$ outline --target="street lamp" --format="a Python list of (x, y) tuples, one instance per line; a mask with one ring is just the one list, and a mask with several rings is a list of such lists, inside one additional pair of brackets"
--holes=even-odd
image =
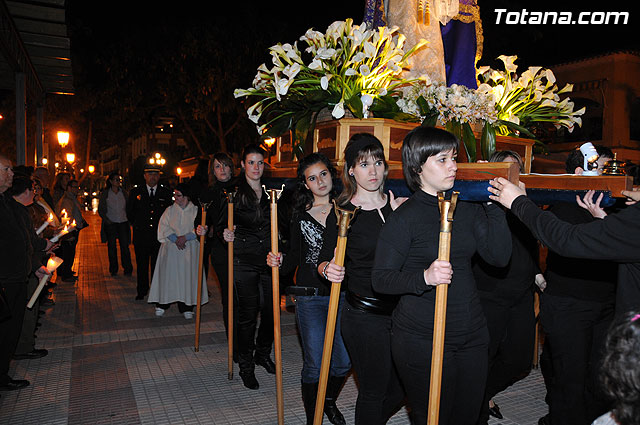
[(70, 135), (69, 132), (62, 131), (58, 131), (57, 134), (58, 142), (61, 147), (61, 148), (65, 148), (68, 144)]
[(48, 164), (48, 159), (45, 157), (43, 157), (42, 160), (42, 165), (45, 166)]
[(89, 165), (88, 168), (89, 173), (93, 174), (95, 171), (95, 166), (93, 165)]
[(66, 156), (66, 160), (69, 164), (73, 164), (75, 161), (75, 154), (73, 153), (67, 153)]

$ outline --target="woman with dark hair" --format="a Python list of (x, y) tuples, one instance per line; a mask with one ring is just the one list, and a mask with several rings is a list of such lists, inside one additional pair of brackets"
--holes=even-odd
[(640, 312), (637, 310), (628, 312), (620, 316), (612, 325), (606, 339), (604, 359), (600, 372), (600, 376), (604, 392), (613, 402), (613, 410), (593, 421), (593, 425), (638, 425), (640, 416)]
[(51, 190), (51, 194), (54, 204), (55, 205), (50, 205), (55, 208), (60, 199), (63, 197), (67, 189), (67, 184), (71, 178), (71, 174), (67, 172), (61, 172), (56, 174), (53, 182)]
[[(485, 397), (478, 424), (486, 424), (490, 415), (502, 420), (502, 415), (498, 406), (491, 400), (494, 396), (509, 387), (528, 373), (532, 365), (535, 335), (534, 290), (537, 284), (543, 287), (546, 283), (538, 265), (538, 243), (526, 226), (511, 213), (507, 211), (506, 216), (512, 240), (512, 254), (507, 267), (496, 267), (486, 262), (478, 255), (474, 256), (473, 269), (479, 296), (487, 322), (490, 340), (489, 345), (489, 366)], [(494, 152), (488, 162), (513, 162), (519, 164), (520, 172), (524, 172), (523, 161), (518, 153), (508, 150)]]
[[(284, 255), (268, 252), (267, 263), (270, 267), (281, 266), (283, 275), (296, 270), (296, 286), (289, 291), (295, 295), (296, 307), (296, 318), (303, 348), (302, 395), (308, 425), (313, 424), (316, 396), (318, 388), (330, 294), (330, 283), (316, 272), (318, 259), (323, 243), (322, 238), (328, 216), (332, 213), (332, 201), (334, 197), (333, 179), (336, 175), (336, 170), (325, 155), (319, 153), (313, 153), (301, 159), (297, 171), (297, 186), (293, 198), (294, 202), (290, 236), (290, 248)], [(345, 424), (344, 418), (336, 406), (336, 400), (351, 367), (349, 357), (341, 337), (339, 314), (336, 327), (324, 410), (331, 424)], [(344, 294), (340, 300), (340, 306), (344, 305)]]
[[(197, 305), (199, 250), (199, 245), (194, 227), (194, 220), (197, 213), (197, 208), (190, 200), (189, 186), (185, 183), (179, 183), (174, 190), (174, 204), (165, 209), (159, 221), (157, 237), (161, 245), (156, 263), (148, 298), (148, 303), (156, 303), (155, 316), (162, 316), (171, 303), (177, 302), (179, 311), (187, 319), (193, 318), (193, 306)], [(201, 304), (208, 303), (206, 280), (206, 275), (203, 271), (202, 282), (202, 295)]]
[(317, 272), (330, 282), (346, 282), (346, 292), (341, 321), (342, 333), (359, 385), (359, 391), (356, 404), (355, 423), (369, 425), (384, 424), (400, 403), (403, 396), (391, 357), (391, 315), (398, 297), (383, 295), (373, 290), (371, 283), (376, 241), (380, 230), (391, 213), (401, 202), (393, 197), (393, 193), (384, 194), (383, 187), (389, 169), (384, 157), (384, 149), (380, 141), (372, 134), (360, 133), (351, 137), (344, 150), (345, 161), (342, 175), (343, 189), (336, 202), (341, 208), (358, 210), (352, 220), (349, 231), (343, 268), (335, 263), (334, 253), (338, 234), (336, 214), (329, 214), (323, 238), (324, 242), (319, 258)]
[[(234, 167), (232, 158), (224, 152), (219, 152), (214, 154), (210, 161), (209, 172), (214, 184), (206, 188), (200, 197), (203, 203), (208, 204), (206, 222), (208, 228), (205, 251), (211, 252), (211, 262), (219, 284), (223, 311), (224, 330), (228, 330), (228, 256), (227, 247), (222, 234), (227, 225), (226, 218), (227, 201), (225, 191), (232, 190), (236, 183), (233, 175)], [(201, 210), (199, 209), (196, 219), (196, 225), (201, 224)], [(237, 349), (236, 343), (233, 347)]]
[(122, 178), (118, 172), (111, 172), (106, 179), (106, 187), (99, 195), (98, 213), (102, 219), (101, 228), (101, 239), (104, 244), (106, 240), (108, 249), (109, 271), (112, 276), (117, 275), (118, 269), (117, 241), (119, 241), (120, 249), (120, 260), (126, 276), (132, 275), (133, 268), (131, 258), (129, 246), (131, 239), (131, 229), (126, 215), (128, 198), (128, 194), (122, 187)]
[(437, 194), (451, 189), (454, 185), (457, 169), (456, 160), (459, 141), (452, 134), (436, 128), (418, 127), (407, 134), (402, 145), (403, 172), (409, 186), (415, 193), (389, 218), (379, 235), (373, 269), (373, 287), (377, 292), (401, 296), (393, 315), (392, 344), (393, 359), (406, 393), (412, 424), (426, 424), (435, 308), (435, 285), (450, 284), (448, 292), (446, 329), (439, 417), (439, 424), (474, 425), (478, 419), (483, 399), (488, 367), (487, 357), (489, 336), (471, 267), (471, 258), (477, 251), (490, 265), (505, 266), (511, 254), (511, 239), (503, 211), (495, 205), (458, 201), (453, 218), (449, 261), (438, 260), (439, 246), (440, 215)]
[[(257, 145), (249, 145), (244, 148), (241, 162), (243, 174), (238, 177), (237, 183), (238, 187), (234, 201), (234, 230), (224, 228), (223, 235), (225, 241), (234, 243), (234, 287), (236, 292), (238, 328), (237, 332), (239, 373), (245, 387), (258, 390), (259, 384), (255, 376), (255, 364), (261, 365), (269, 374), (275, 374), (275, 365), (270, 357), (274, 336), (273, 321), (271, 272), (264, 261), (270, 248), (270, 202), (263, 190), (261, 181), (264, 170), (265, 151)], [(258, 314), (260, 314), (260, 325), (256, 336), (256, 331)], [(223, 223), (228, 219), (225, 213)]]

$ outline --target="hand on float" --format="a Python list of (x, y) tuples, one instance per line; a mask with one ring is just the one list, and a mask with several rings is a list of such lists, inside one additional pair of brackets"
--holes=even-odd
[(626, 190), (621, 192), (627, 199), (625, 203), (627, 204), (625, 205), (632, 205), (639, 201), (640, 201), (640, 188), (635, 188), (631, 191), (626, 191)]
[(266, 261), (268, 266), (271, 267), (280, 267), (282, 264), (282, 254), (283, 253), (279, 252), (276, 254), (270, 252), (267, 254), (267, 258)]
[(448, 261), (440, 260), (435, 260), (429, 267), (428, 269), (424, 270), (424, 277), (425, 283), (429, 286), (435, 286), (443, 284), (451, 284), (452, 275), (453, 271), (451, 265)]
[(487, 190), (493, 194), (489, 196), (490, 199), (497, 202), (510, 209), (513, 201), (518, 197), (526, 194), (523, 183), (520, 187), (515, 185), (503, 177), (498, 177), (489, 181), (491, 185)]
[(402, 197), (396, 198), (391, 190), (389, 190), (390, 204), (390, 205), (393, 211), (394, 210), (398, 208), (398, 207), (408, 199), (408, 197)]
[(202, 236), (206, 234), (208, 230), (208, 226), (206, 226), (198, 225), (196, 229), (196, 233), (198, 236)]
[(588, 190), (582, 199), (576, 194), (576, 201), (579, 206), (585, 209), (590, 212), (593, 217), (602, 219), (608, 215), (600, 205), (603, 198), (604, 193), (600, 193), (600, 194), (594, 203), (593, 198), (595, 192), (594, 190)]
[(225, 228), (223, 231), (223, 239), (227, 242), (233, 242), (235, 238), (234, 232), (236, 228), (236, 226), (234, 226), (234, 230), (232, 230)]

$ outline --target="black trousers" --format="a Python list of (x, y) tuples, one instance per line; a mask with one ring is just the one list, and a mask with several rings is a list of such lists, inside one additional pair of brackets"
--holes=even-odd
[(359, 310), (354, 308), (345, 301), (342, 313), (342, 337), (350, 357), (353, 369), (357, 377), (358, 387), (358, 395), (356, 403), (355, 420), (355, 425), (373, 425), (384, 424), (403, 400), (404, 396), (397, 373), (392, 360), (391, 349), (391, 316), (380, 315)]
[[(464, 335), (445, 338), (439, 418), (439, 425), (474, 425), (478, 419), (483, 399), (488, 367), (487, 357), (489, 338), (486, 326)], [(414, 335), (394, 327), (392, 337), (392, 348), (393, 356), (402, 384), (407, 395), (407, 400), (412, 425), (422, 425), (427, 423), (427, 416), (433, 335)]]
[[(271, 270), (265, 264), (250, 264), (234, 258), (234, 282), (237, 295), (237, 309), (233, 309), (237, 313), (238, 330), (237, 335), (239, 363), (240, 370), (248, 370), (254, 368), (254, 350), (257, 357), (266, 357), (270, 356), (272, 346), (274, 338)], [(256, 325), (260, 314), (260, 327)]]
[(486, 424), (489, 418), (488, 403), (493, 397), (526, 375), (530, 370), (532, 363), (535, 332), (534, 296), (533, 289), (518, 293), (510, 294), (505, 291), (499, 293), (493, 292), (478, 291), (485, 315), (490, 338), (489, 347), (489, 369), (485, 393), (485, 400), (483, 404), (479, 424)]
[(161, 243), (160, 245), (157, 239), (157, 234), (134, 235), (134, 249), (136, 258), (137, 286), (137, 294), (140, 296), (145, 296), (149, 292), (150, 282), (150, 267), (152, 274), (155, 269), (156, 262)]
[(133, 270), (129, 245), (131, 241), (131, 230), (128, 222), (106, 224), (104, 226), (107, 239), (108, 254), (109, 262), (109, 272), (113, 275), (118, 273), (118, 263), (117, 244), (119, 241), (120, 251), (120, 261), (125, 274), (130, 274)]
[(545, 335), (545, 356), (550, 366), (543, 369), (547, 386), (547, 400), (552, 425), (577, 425), (590, 424), (595, 418), (609, 410), (610, 406), (603, 402), (604, 398), (599, 391), (598, 373), (602, 360), (605, 338), (614, 314), (614, 302), (588, 301), (570, 297), (561, 297), (543, 293), (541, 307), (541, 322)]
[(11, 359), (14, 354), (21, 332), (27, 301), (27, 281), (19, 283), (14, 283), (0, 282), (0, 285), (4, 290), (5, 297), (11, 312), (11, 317), (4, 321), (0, 322), (0, 385), (4, 385), (8, 383), (11, 378), (8, 375), (9, 367)]
[(78, 241), (78, 234), (73, 239), (69, 240), (63, 240), (61, 243), (61, 251), (63, 262), (57, 270), (58, 275), (62, 278), (67, 278), (73, 276), (72, 267), (74, 263), (76, 250), (76, 246)]

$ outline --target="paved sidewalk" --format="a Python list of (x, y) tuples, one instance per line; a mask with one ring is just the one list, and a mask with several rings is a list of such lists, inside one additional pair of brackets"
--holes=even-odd
[[(100, 219), (90, 212), (85, 212), (90, 227), (81, 232), (75, 267), (80, 280), (75, 284), (60, 282), (54, 292), (55, 306), (44, 308), (36, 347), (49, 349), (49, 355), (41, 359), (13, 361), (10, 374), (17, 379), (29, 379), (32, 385), (19, 391), (0, 393), (0, 424), (243, 424), (262, 425), (277, 424), (276, 391), (275, 378), (260, 367), (255, 368), (260, 390), (254, 391), (244, 388), (235, 368), (233, 381), (227, 379), (227, 350), (217, 281), (211, 276), (208, 280), (211, 301), (202, 308), (200, 351), (194, 352), (195, 321), (185, 319), (173, 305), (162, 318), (155, 317), (153, 306), (143, 301), (135, 301), (135, 277), (109, 276), (106, 245), (99, 242)], [(539, 371), (535, 369), (529, 376), (495, 398), (506, 419), (490, 421), (490, 425), (503, 424), (534, 425), (547, 411), (544, 386)], [(301, 350), (296, 332), (294, 314), (282, 308), (281, 316), (282, 336), (284, 415), (286, 424), (305, 424), (305, 419), (300, 392)], [(354, 409), (357, 392), (354, 380), (351, 376), (337, 401), (349, 424), (354, 422)], [(409, 423), (405, 409), (400, 411), (388, 423), (396, 425)]]

